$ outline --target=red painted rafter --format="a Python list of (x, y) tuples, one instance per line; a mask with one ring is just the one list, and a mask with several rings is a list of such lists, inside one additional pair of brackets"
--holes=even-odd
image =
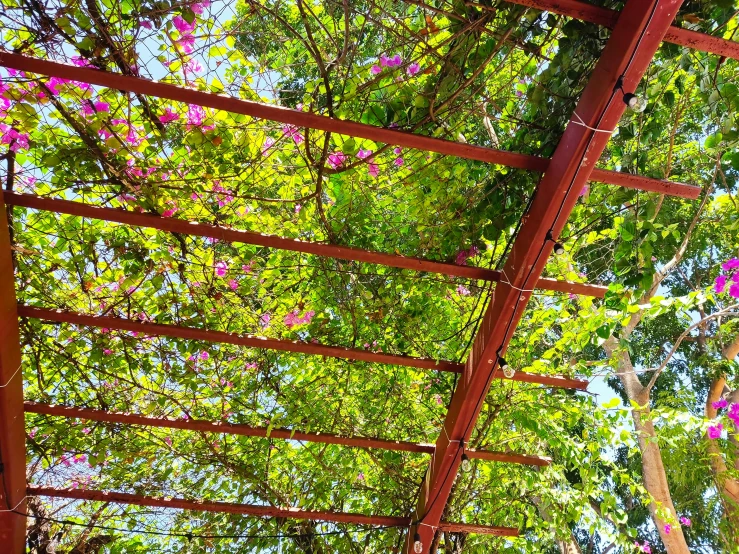
[[(58, 489), (46, 487), (27, 486), (27, 495), (91, 501), (109, 502), (158, 508), (167, 508), (246, 515), (248, 516), (296, 519), (348, 524), (388, 527), (406, 527), (412, 522), (410, 517), (369, 515), (328, 511), (315, 511), (289, 507), (279, 507), (184, 499), (180, 498), (161, 498), (129, 493), (73, 489)], [(513, 537), (520, 535), (518, 529), (514, 528), (458, 523), (440, 523), (441, 528), (456, 532)]]
[[(424, 554), (428, 553), (452, 489), (466, 441), (470, 438), (492, 380), (498, 373), (498, 360), (503, 355), (531, 295), (531, 284), (540, 276), (553, 249), (553, 238), (557, 238), (577, 201), (578, 196), (610, 138), (610, 134), (597, 132), (577, 124), (574, 114), (555, 152), (548, 169), (539, 184), (505, 266), (505, 273), (513, 284), (499, 283), (483, 318), (462, 376), (454, 393), (442, 432), (437, 440), (435, 453), (421, 488), (417, 511), (421, 524), (411, 526), (405, 546), (405, 553), (413, 552), (413, 537), (416, 532), (420, 535)], [(587, 126), (599, 129), (614, 129), (625, 109), (621, 91), (614, 90), (619, 77), (623, 75), (623, 86), (626, 91), (634, 90), (652, 59), (683, 0), (629, 0), (625, 7), (578, 103), (575, 113)]]
[[(550, 160), (540, 157), (509, 152), (373, 126), (357, 122), (341, 120), (282, 107), (244, 100), (228, 96), (199, 91), (175, 85), (39, 59), (0, 50), (0, 66), (42, 75), (59, 77), (130, 92), (193, 104), (293, 125), (368, 139), (375, 141), (522, 169), (543, 172), (549, 168)], [(700, 187), (595, 168), (589, 177), (595, 181), (649, 191), (688, 198), (696, 198), (700, 192)]]
[[(580, 20), (611, 28), (615, 25), (619, 15), (618, 11), (590, 4), (576, 0), (506, 0), (507, 2), (547, 11)], [(668, 30), (664, 37), (664, 41), (682, 46), (739, 60), (739, 42), (729, 40), (699, 32), (689, 30), (673, 25)]]
[[(288, 429), (256, 427), (225, 422), (143, 416), (135, 414), (30, 402), (24, 402), (25, 413), (32, 413), (102, 422), (203, 432), (227, 434), (233, 435), (312, 442), (366, 449), (374, 448), (395, 451), (429, 454), (434, 453), (434, 445), (404, 441), (359, 437), (350, 437), (327, 433), (316, 433), (302, 432)], [(507, 463), (542, 466), (550, 465), (552, 459), (545, 457), (483, 450), (467, 452), (470, 458)]]
[[(195, 236), (214, 238), (222, 241), (243, 243), (327, 257), (363, 262), (405, 269), (494, 282), (500, 281), (501, 273), (495, 270), (440, 262), (411, 257), (367, 251), (355, 248), (292, 239), (216, 226), (211, 224), (195, 223), (175, 218), (167, 218), (124, 210), (100, 207), (78, 202), (13, 193), (6, 193), (6, 204), (11, 205), (71, 215)], [(537, 288), (603, 298), (608, 287), (542, 278), (537, 283)]]
[[(19, 305), (17, 309), (20, 316), (55, 322), (60, 322), (84, 326), (138, 332), (146, 335), (163, 336), (217, 343), (231, 344), (255, 348), (275, 350), (348, 359), (368, 362), (458, 373), (462, 373), (463, 365), (455, 362), (373, 352), (367, 350), (330, 346), (306, 342), (262, 337), (172, 325), (149, 323), (109, 316), (94, 316), (65, 311)], [(543, 385), (584, 390), (589, 385), (587, 381), (558, 377), (517, 372), (511, 380)]]
[(25, 513), (26, 466), (25, 451), (25, 433), (23, 413), (23, 373), (21, 367), (21, 355), (14, 283), (14, 268), (11, 253), (11, 244), (3, 194), (0, 187), (0, 452), (2, 464), (1, 472), (2, 486), (0, 486), (0, 543), (7, 552), (18, 554), (25, 551), (25, 534), (26, 522), (24, 517), (9, 511), (14, 509)]

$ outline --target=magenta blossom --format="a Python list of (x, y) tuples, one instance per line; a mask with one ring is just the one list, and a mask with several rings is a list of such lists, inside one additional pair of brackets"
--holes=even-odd
[(206, 115), (205, 110), (200, 106), (190, 104), (188, 108), (187, 117), (187, 121), (188, 125), (195, 126), (202, 125), (205, 119)]
[(183, 71), (184, 69), (185, 74), (190, 73), (195, 73), (195, 74), (203, 72), (204, 70), (203, 66), (197, 60), (191, 59), (184, 64)]
[(368, 172), (370, 176), (375, 177), (375, 178), (379, 176), (379, 165), (374, 162), (369, 162), (368, 165)]
[(185, 54), (189, 54), (194, 51), (195, 37), (191, 34), (183, 34), (175, 43)]
[(460, 284), (457, 288), (457, 293), (461, 296), (468, 296), (470, 295), (470, 291), (465, 286)]
[(414, 62), (410, 64), (406, 70), (409, 76), (413, 76), (419, 73), (420, 71), (420, 65), (416, 62)]
[(708, 427), (707, 434), (709, 439), (719, 439), (723, 430), (723, 426), (722, 423), (717, 423), (716, 425), (712, 425)]
[(210, 5), (210, 1), (208, 0), (204, 0), (200, 2), (192, 5), (191, 4), (190, 8), (194, 13), (198, 15), (202, 15), (204, 9), (209, 7)]
[(178, 15), (173, 18), (172, 22), (177, 31), (182, 34), (191, 33), (195, 28), (196, 23), (194, 19), (192, 23), (188, 23), (185, 19)]
[(404, 163), (404, 159), (401, 157), (399, 157), (394, 160), (394, 164), (399, 167), (403, 165)]
[(0, 126), (0, 144), (6, 144), (10, 145), (10, 150), (16, 152), (22, 149), (28, 149), (30, 137), (27, 133), (21, 133), (7, 125), (1, 123)]
[(382, 68), (381, 67), (377, 65), (373, 65), (370, 70), (371, 74), (376, 75), (381, 73), (382, 72)]
[(208, 360), (210, 356), (209, 357), (209, 353), (206, 351), (201, 351), (200, 355), (199, 353), (199, 358), (202, 360)]
[(739, 269), (739, 258), (733, 258), (723, 263), (721, 267), (725, 271), (730, 271), (734, 269)]
[(663, 528), (664, 528), (665, 535), (666, 534), (670, 534), (672, 527), (670, 524), (665, 524)]
[(215, 273), (218, 277), (222, 277), (226, 275), (228, 268), (227, 264), (222, 261), (220, 261), (215, 264)]
[(230, 279), (228, 285), (229, 283), (229, 287), (233, 290), (237, 290), (239, 285), (237, 281), (233, 279)]
[(690, 519), (688, 517), (682, 516), (679, 519), (681, 525), (688, 527), (690, 527), (692, 523)]
[(712, 403), (712, 407), (715, 409), (719, 409), (727, 407), (728, 403), (726, 399), (724, 398), (719, 399), (719, 400)]
[(159, 117), (160, 122), (164, 123), (164, 124), (172, 122), (180, 119), (180, 115), (172, 110), (171, 108), (167, 107), (163, 115)]
[(734, 282), (729, 288), (729, 292), (728, 290), (729, 295), (735, 298), (739, 298), (739, 282)]
[(727, 416), (733, 421), (735, 426), (739, 427), (739, 403), (732, 403), (727, 414)]
[(261, 151), (261, 152), (263, 156), (266, 156), (270, 148), (275, 144), (275, 140), (273, 138), (269, 137), (264, 141)]
[(298, 310), (294, 310), (294, 311), (287, 314), (284, 319), (284, 322), (288, 329), (292, 329), (293, 327), (298, 325), (310, 323), (310, 322), (315, 314), (316, 313), (312, 310), (307, 311), (303, 316), (299, 316)]
[(164, 438), (165, 443), (170, 447), (172, 446), (172, 440), (170, 436), (168, 436)]
[(297, 127), (293, 125), (285, 125), (282, 130), (285, 136), (292, 138), (296, 145), (299, 145), (303, 143), (305, 139), (303, 135), (299, 131)]
[(337, 169), (339, 167), (343, 165), (347, 158), (346, 154), (338, 151), (333, 153), (328, 156), (328, 163), (333, 169)]
[(259, 323), (262, 328), (265, 329), (270, 326), (271, 317), (270, 312), (265, 312), (267, 313), (262, 314), (259, 319)]
[(714, 291), (717, 293), (723, 293), (725, 289), (727, 281), (727, 275), (720, 275), (716, 277), (714, 285)]
[(371, 156), (373, 151), (369, 150), (360, 149), (357, 153), (356, 156), (358, 159), (362, 159), (363, 160)]

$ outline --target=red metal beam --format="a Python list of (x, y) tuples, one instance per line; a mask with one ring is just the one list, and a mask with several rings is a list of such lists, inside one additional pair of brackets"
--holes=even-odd
[[(55, 322), (62, 322), (76, 325), (138, 332), (146, 335), (163, 336), (218, 343), (232, 344), (254, 348), (268, 349), (362, 361), (368, 362), (458, 373), (463, 372), (464, 366), (456, 362), (380, 353), (365, 350), (323, 345), (319, 344), (262, 337), (171, 325), (149, 323), (109, 316), (94, 316), (58, 310), (19, 305), (17, 309), (20, 316)], [(508, 380), (565, 388), (584, 390), (588, 385), (587, 381), (556, 376), (540, 375), (516, 372), (515, 376)], [(497, 378), (504, 379), (500, 374)]]
[(15, 291), (14, 268), (11, 252), (11, 243), (3, 192), (0, 186), (0, 457), (2, 464), (0, 468), (2, 483), (0, 487), (0, 544), (5, 544), (6, 552), (17, 554), (25, 553), (25, 517), (8, 510), (16, 510), (24, 514), (26, 508), (25, 501), (26, 474), (25, 437), (23, 413), (23, 377)]
[[(100, 86), (212, 108), (288, 124), (369, 139), (375, 141), (517, 168), (542, 172), (547, 171), (550, 161), (544, 158), (466, 144), (350, 121), (341, 120), (273, 105), (254, 102), (228, 96), (199, 91), (174, 85), (25, 56), (0, 50), (0, 66), (42, 75), (57, 77), (84, 82)], [(595, 180), (622, 185), (625, 181), (631, 188), (696, 199), (700, 192), (699, 187), (639, 176), (631, 176), (626, 182), (617, 171), (599, 170), (590, 176)]]
[[(197, 511), (237, 514), (260, 517), (282, 518), (385, 527), (407, 527), (412, 522), (410, 517), (369, 515), (328, 511), (315, 511), (289, 507), (280, 507), (240, 504), (224, 502), (190, 500), (179, 498), (160, 498), (128, 493), (93, 490), (67, 489), (59, 489), (46, 487), (28, 486), (27, 491), (28, 496), (40, 496), (90, 501), (109, 502), (158, 508), (170, 508)], [(445, 522), (439, 525), (442, 529), (456, 532), (514, 537), (519, 535), (518, 529), (504, 527)]]
[[(498, 282), (502, 276), (499, 271), (476, 267), (458, 265), (416, 258), (368, 251), (355, 248), (292, 239), (193, 222), (175, 218), (167, 218), (124, 210), (100, 207), (66, 200), (45, 198), (33, 195), (6, 193), (6, 203), (10, 205), (71, 215), (195, 236), (214, 238), (222, 241), (243, 243), (321, 256), (362, 262), (412, 270), (493, 282)], [(537, 283), (537, 288), (603, 298), (608, 287), (542, 278)]]
[[(359, 437), (350, 437), (327, 433), (309, 433), (286, 429), (270, 429), (238, 424), (190, 419), (186, 420), (144, 416), (133, 414), (31, 402), (24, 402), (25, 412), (93, 421), (193, 431), (300, 441), (339, 445), (348, 447), (368, 449), (372, 448), (396, 451), (430, 454), (434, 453), (434, 445), (404, 441)], [(527, 465), (546, 466), (551, 464), (551, 459), (546, 457), (482, 450), (469, 450), (468, 456), (475, 459)]]
[[(559, 14), (583, 21), (611, 28), (617, 23), (619, 11), (593, 5), (577, 0), (506, 0), (507, 2)], [(739, 42), (729, 40), (699, 32), (689, 30), (673, 25), (668, 30), (664, 37), (664, 41), (682, 46), (739, 60)]]
[[(593, 131), (582, 125), (569, 124), (556, 149), (548, 170), (540, 182), (505, 266), (505, 273), (513, 284), (499, 283), (484, 316), (462, 376), (454, 393), (442, 432), (437, 440), (436, 451), (422, 485), (417, 511), (423, 524), (412, 526), (405, 547), (406, 553), (413, 552), (412, 536), (416, 531), (420, 534), (424, 553), (428, 553), (437, 526), (448, 500), (465, 445), (473, 431), (492, 378), (499, 373), (499, 361), (504, 353), (531, 295), (531, 285), (540, 276), (553, 249), (554, 243), (576, 203), (580, 192), (609, 140), (610, 135)], [(610, 129), (616, 126), (625, 108), (621, 92), (616, 90), (617, 81), (622, 77), (625, 91), (635, 90), (683, 0), (628, 0), (576, 108), (577, 115), (588, 127)]]

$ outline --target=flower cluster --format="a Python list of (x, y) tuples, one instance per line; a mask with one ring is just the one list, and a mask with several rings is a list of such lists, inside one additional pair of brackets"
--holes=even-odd
[(466, 265), (469, 258), (473, 258), (479, 253), (479, 249), (475, 246), (473, 246), (468, 250), (463, 250), (458, 253), (454, 262), (458, 265)]
[(739, 258), (732, 258), (721, 265), (722, 273), (717, 276), (714, 285), (714, 291), (717, 293), (722, 293), (726, 292), (731, 296), (735, 298), (739, 298)]
[(283, 321), (286, 326), (290, 329), (298, 325), (310, 323), (310, 322), (315, 314), (316, 313), (312, 310), (307, 311), (303, 316), (299, 316), (299, 310), (294, 310), (286, 315)]
[[(739, 428), (739, 403), (733, 403), (729, 406), (727, 400), (722, 398), (712, 403), (713, 408), (717, 410), (729, 407), (727, 417), (733, 421), (735, 427)], [(722, 423), (718, 422), (708, 426), (707, 435), (709, 439), (716, 439), (720, 438), (724, 427)]]

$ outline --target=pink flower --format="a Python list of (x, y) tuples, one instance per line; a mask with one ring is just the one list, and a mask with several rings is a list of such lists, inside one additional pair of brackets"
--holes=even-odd
[(465, 286), (460, 284), (456, 289), (458, 294), (462, 296), (466, 296), (470, 295), (470, 291)]
[(394, 160), (394, 164), (399, 167), (403, 165), (404, 163), (404, 161), (402, 157), (399, 157)]
[(0, 132), (2, 132), (2, 136), (0, 136), (0, 144), (6, 144), (10, 145), (10, 150), (16, 152), (22, 149), (29, 149), (29, 140), (30, 138), (28, 134), (19, 132), (9, 126), (4, 124), (0, 124)]
[(402, 152), (402, 148), (400, 147), (395, 147), (393, 151), (396, 155), (400, 155)]
[(371, 156), (373, 151), (369, 150), (360, 149), (356, 155), (357, 158), (362, 160), (367, 158)]
[(262, 314), (259, 319), (259, 323), (262, 328), (265, 329), (270, 326), (271, 317), (270, 312), (265, 312), (267, 313)]
[(229, 283), (229, 287), (233, 290), (237, 290), (239, 285), (237, 281), (233, 279), (230, 279), (228, 285)]
[(728, 403), (726, 399), (724, 398), (719, 399), (719, 400), (712, 403), (712, 407), (715, 409), (719, 409), (727, 407)]
[(206, 116), (204, 109), (200, 106), (190, 104), (188, 108), (187, 117), (187, 121), (188, 125), (194, 126), (198, 126), (202, 124)]
[(290, 329), (293, 327), (298, 325), (310, 323), (310, 322), (315, 314), (314, 310), (307, 311), (302, 317), (297, 314), (299, 314), (298, 310), (293, 310), (295, 311), (289, 313), (285, 316), (284, 321), (285, 325)]
[(261, 152), (263, 156), (266, 156), (270, 148), (275, 144), (275, 140), (273, 138), (269, 137), (265, 139), (265, 140), (262, 147)]
[(646, 554), (651, 554), (651, 548), (649, 544), (645, 541), (643, 545), (637, 542), (635, 542), (635, 546), (642, 552)]
[(297, 214), (299, 214), (302, 208), (301, 204), (296, 204), (294, 208), (294, 212)]
[(82, 433), (86, 435), (90, 434), (91, 433), (91, 429), (87, 427), (86, 427), (82, 429)]
[(717, 293), (723, 293), (725, 289), (727, 281), (727, 276), (723, 275), (720, 275), (716, 277), (716, 278), (714, 286), (714, 291)]
[(376, 75), (382, 72), (382, 68), (381, 67), (377, 65), (373, 65), (370, 70), (371, 74)]
[(734, 423), (739, 428), (739, 403), (732, 403), (730, 407), (727, 415)]
[(360, 472), (357, 477), (357, 480), (362, 481), (366, 480), (364, 475), (363, 472)]
[(399, 54), (397, 54), (390, 60), (391, 66), (398, 66), (402, 65), (402, 59)]
[(670, 534), (672, 527), (670, 524), (665, 524), (664, 526), (664, 530), (665, 534)]
[(420, 71), (420, 66), (417, 62), (413, 62), (407, 67), (406, 71), (409, 76), (413, 76), (419, 73)]
[(204, 70), (202, 65), (197, 60), (191, 59), (184, 64), (183, 69), (185, 73), (200, 73)]
[(38, 428), (33, 428), (28, 434), (28, 436), (32, 439), (35, 437), (38, 431)]
[(112, 354), (114, 352), (110, 349), (104, 349), (103, 351), (104, 355), (108, 356)]
[(173, 18), (172, 22), (175, 27), (177, 31), (183, 34), (187, 33), (191, 33), (195, 28), (196, 22), (194, 19), (192, 23), (189, 23), (179, 15)]
[(215, 273), (218, 277), (222, 277), (226, 275), (228, 268), (227, 264), (222, 261), (220, 261), (215, 264)]
[(172, 440), (170, 436), (168, 436), (164, 438), (165, 443), (170, 447), (172, 446)]
[(87, 60), (78, 56), (71, 56), (70, 60), (72, 64), (78, 67), (93, 67), (91, 63)]
[(185, 54), (189, 54), (193, 52), (194, 48), (195, 38), (192, 34), (183, 34), (175, 43)]
[(728, 271), (739, 268), (739, 258), (733, 258), (723, 263), (721, 267), (724, 271)]
[(739, 283), (733, 283), (730, 287), (728, 293), (729, 291), (729, 295), (735, 298), (739, 298)]
[(328, 163), (333, 169), (337, 169), (339, 167), (343, 165), (347, 158), (347, 156), (342, 152), (334, 152), (328, 156)]
[(293, 125), (285, 125), (282, 130), (285, 136), (292, 138), (296, 145), (302, 144), (305, 140), (303, 135), (299, 131), (297, 127)]
[(142, 25), (140, 26), (149, 30), (152, 30), (152, 24), (148, 21), (143, 19), (139, 21), (139, 24)]
[(716, 425), (712, 425), (708, 427), (707, 435), (709, 439), (719, 439), (723, 430), (723, 426), (722, 423), (717, 423)]
[(202, 0), (204, 1), (194, 4), (190, 7), (193, 12), (198, 15), (202, 15), (204, 9), (210, 6), (210, 1), (208, 0)]
[(199, 358), (202, 360), (208, 360), (210, 356), (209, 357), (209, 353), (206, 351), (201, 351), (200, 355), (199, 353)]
[(178, 208), (175, 207), (164, 210), (161, 215), (166, 218), (171, 217), (174, 215)]
[(690, 527), (692, 523), (690, 519), (688, 517), (682, 516), (679, 519), (681, 525), (688, 527)]
[(380, 57), (380, 63), (382, 67), (391, 67), (391, 59), (386, 56), (383, 53)]
[(367, 167), (369, 175), (376, 178), (379, 174), (379, 165), (374, 162), (369, 162)]
[(167, 107), (163, 115), (159, 117), (160, 122), (165, 123), (163, 124), (169, 123), (173, 121), (179, 120), (180, 115), (174, 112), (171, 108)]
[(580, 198), (581, 197), (587, 194), (589, 190), (589, 185), (585, 185), (579, 194)]

